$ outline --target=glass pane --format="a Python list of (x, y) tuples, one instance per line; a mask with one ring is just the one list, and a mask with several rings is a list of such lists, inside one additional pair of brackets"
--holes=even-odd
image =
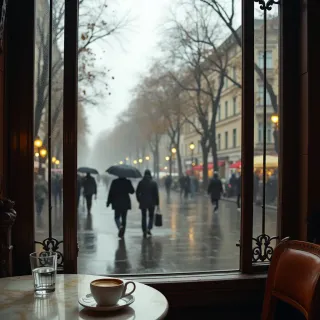
[[(35, 214), (36, 228), (35, 232), (36, 250), (44, 249), (58, 251), (62, 254), (63, 248), (62, 242), (63, 238), (63, 198), (62, 194), (63, 176), (63, 68), (64, 61), (63, 59), (64, 27), (64, 1), (54, 1), (52, 9), (52, 32), (50, 38), (50, 2), (46, 1), (41, 1), (36, 4), (35, 47), (36, 62), (35, 69), (35, 138), (34, 142), (35, 146)], [(62, 258), (60, 255), (58, 263), (62, 262)]]
[[(275, 247), (276, 241), (275, 239), (268, 244), (269, 237), (277, 236), (277, 211), (278, 189), (278, 141), (279, 137), (278, 126), (279, 119), (278, 115), (279, 103), (279, 26), (278, 5), (274, 4), (271, 10), (265, 10), (256, 3), (255, 32), (255, 89), (255, 98), (256, 102), (255, 115), (254, 173), (254, 203), (253, 236), (256, 240), (253, 243), (254, 252), (253, 259), (254, 262), (268, 262), (272, 255), (263, 250)], [(265, 43), (264, 31), (266, 27), (266, 43)]]
[[(193, 272), (239, 269), (239, 250), (235, 245), (239, 241), (241, 213), (237, 208), (241, 163), (241, 58), (242, 54), (241, 33), (241, 0), (211, 1), (212, 5), (202, 0), (145, 2), (127, 0), (105, 6), (103, 1), (82, 1), (80, 5), (79, 40), (79, 75), (78, 166), (96, 169), (99, 173), (87, 177), (79, 172), (79, 223), (78, 234), (79, 244), (78, 273), (96, 274)], [(153, 216), (154, 209), (158, 204), (156, 193), (150, 177), (130, 180), (136, 193), (130, 195), (131, 209), (128, 203), (128, 194), (119, 196), (123, 190), (129, 190), (130, 183), (105, 172), (112, 165), (130, 165), (143, 173), (148, 168), (151, 172), (152, 178), (159, 186), (159, 202), (163, 226), (151, 228), (152, 237), (148, 232), (153, 225), (144, 222), (144, 216)], [(105, 207), (111, 189), (110, 205)], [(209, 182), (211, 186), (209, 197), (207, 193)], [(211, 184), (215, 171), (217, 176)], [(97, 200), (95, 196), (97, 184)], [(123, 229), (127, 213), (126, 225)]]

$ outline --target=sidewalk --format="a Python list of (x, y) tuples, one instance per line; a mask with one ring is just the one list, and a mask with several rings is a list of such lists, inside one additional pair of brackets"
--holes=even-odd
[[(226, 198), (228, 197), (222, 197), (221, 200), (222, 200), (230, 202), (236, 202), (237, 198), (236, 197), (232, 197)], [(277, 210), (277, 206), (273, 205), (266, 205), (266, 208), (269, 209), (273, 210)], [(260, 206), (256, 205), (257, 207), (261, 207), (260, 205), (258, 205)]]

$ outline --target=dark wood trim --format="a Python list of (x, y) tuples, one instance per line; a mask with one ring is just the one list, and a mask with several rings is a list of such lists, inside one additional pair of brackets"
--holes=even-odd
[(16, 202), (15, 207), (18, 215), (12, 230), (13, 258), (14, 275), (19, 275), (28, 274), (30, 270), (29, 254), (34, 250), (34, 210), (33, 169), (34, 165), (33, 128), (34, 93), (34, 35), (35, 5), (34, 0), (26, 0), (24, 1), (9, 1), (7, 12), (7, 31), (9, 36), (7, 37), (6, 66), (6, 106), (8, 118), (7, 127), (9, 151), (8, 152), (9, 158), (7, 163), (8, 181), (8, 197)]
[(76, 204), (77, 195), (76, 191), (77, 185), (77, 119), (78, 93), (78, 4), (78, 0), (65, 0), (65, 6), (64, 63), (64, 90), (63, 121), (63, 166), (64, 170), (63, 189), (63, 196), (64, 200), (63, 207), (64, 216), (63, 223), (64, 257), (64, 273), (77, 273), (77, 202)]
[(252, 273), (252, 245), (253, 223), (253, 173), (254, 143), (254, 115), (255, 111), (254, 96), (254, 23), (254, 2), (251, 0), (242, 0), (242, 76), (242, 144), (241, 148), (242, 165), (241, 208), (242, 215), (241, 219), (240, 262), (240, 268), (243, 273)]
[(300, 57), (300, 11), (301, 9), (300, 0), (292, 0), (290, 1), (282, 1), (280, 7), (280, 48), (279, 52), (280, 70), (280, 84), (279, 122), (280, 142), (279, 168), (278, 227), (278, 234), (280, 239), (287, 237), (294, 239), (300, 239), (299, 234), (299, 214), (300, 204), (299, 189), (302, 185), (298, 183), (292, 183), (292, 178), (293, 172), (298, 170), (300, 160), (298, 143), (300, 139), (301, 132), (300, 127), (300, 114), (299, 110), (300, 92), (300, 77), (301, 71), (299, 67)]

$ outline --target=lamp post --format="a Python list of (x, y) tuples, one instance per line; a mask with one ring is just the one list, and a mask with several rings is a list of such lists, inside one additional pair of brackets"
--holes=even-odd
[(191, 171), (193, 174), (193, 166), (194, 158), (193, 160), (194, 154), (195, 145), (192, 141), (189, 145), (189, 149), (191, 150)]
[(141, 171), (142, 162), (143, 164), (143, 159), (141, 158), (137, 161), (139, 162), (139, 167)]
[(279, 124), (279, 118), (278, 114), (274, 114), (271, 116), (271, 120), (274, 125), (274, 133), (273, 131), (274, 139), (274, 145), (276, 153), (278, 154), (279, 148), (278, 142), (279, 140), (279, 132), (278, 128)]
[(171, 156), (171, 163), (172, 161), (171, 165), (173, 169), (173, 173), (175, 173), (175, 161), (177, 150), (174, 146), (171, 150), (172, 155)]

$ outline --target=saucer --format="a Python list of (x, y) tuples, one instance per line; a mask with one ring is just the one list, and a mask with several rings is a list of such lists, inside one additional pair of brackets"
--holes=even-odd
[(127, 296), (120, 299), (116, 305), (110, 306), (101, 306), (97, 305), (97, 304), (92, 295), (93, 294), (88, 294), (78, 299), (78, 301), (80, 305), (91, 310), (100, 311), (114, 311), (119, 310), (133, 303), (135, 300), (134, 296), (132, 295)]

